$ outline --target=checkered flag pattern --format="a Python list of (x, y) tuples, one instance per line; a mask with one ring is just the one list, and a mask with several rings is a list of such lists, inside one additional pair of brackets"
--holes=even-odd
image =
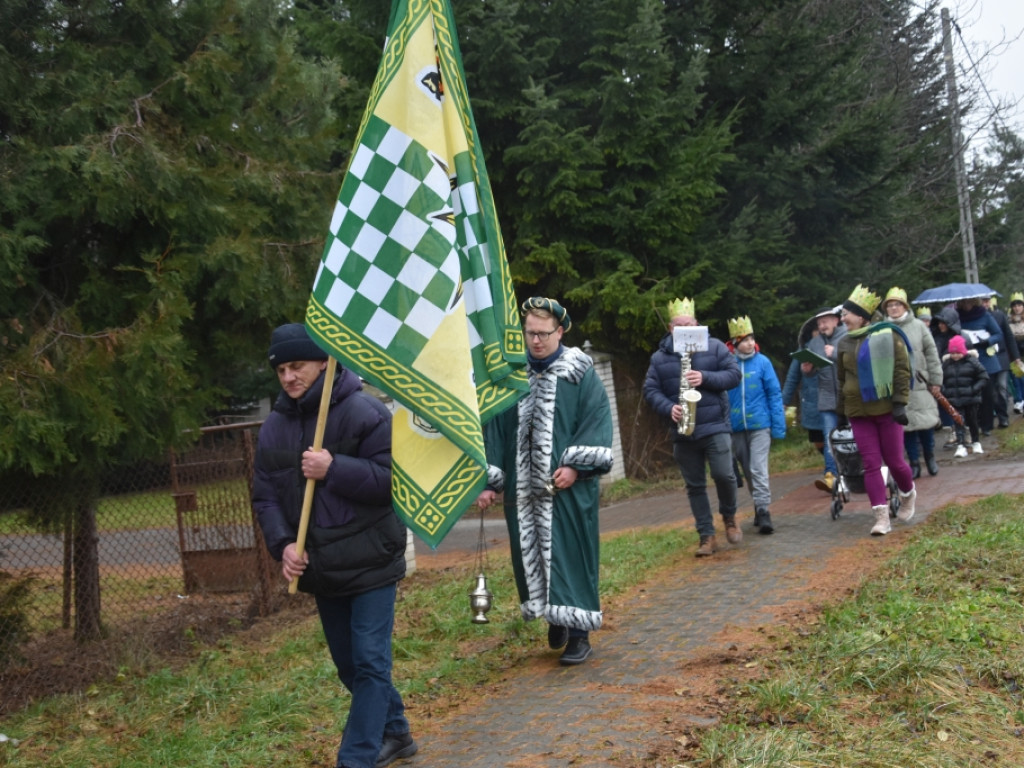
[(451, 203), (451, 183), (443, 163), (412, 138), (372, 115), (342, 185), (330, 227), (330, 241), (314, 284), (313, 296), (351, 331), (365, 337), (399, 363), (410, 364), (441, 323), (460, 286), (460, 267), (455, 245), (454, 213)]

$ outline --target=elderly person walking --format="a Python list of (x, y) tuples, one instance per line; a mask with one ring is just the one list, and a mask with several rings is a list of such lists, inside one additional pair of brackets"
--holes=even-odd
[(940, 470), (934, 455), (934, 430), (940, 423), (940, 419), (936, 396), (940, 394), (943, 381), (942, 364), (933, 336), (928, 326), (911, 312), (906, 291), (898, 287), (892, 287), (886, 295), (883, 305), (889, 321), (900, 328), (908, 340), (916, 379), (912, 384), (907, 408), (908, 422), (904, 429), (904, 444), (914, 480), (920, 476), (921, 470), (919, 458), (922, 453), (929, 474), (933, 476)]

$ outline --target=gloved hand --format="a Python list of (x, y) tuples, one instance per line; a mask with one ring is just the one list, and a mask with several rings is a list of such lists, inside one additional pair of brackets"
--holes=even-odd
[(904, 426), (908, 425), (909, 421), (906, 409), (906, 405), (894, 402), (892, 410), (892, 415), (895, 422)]

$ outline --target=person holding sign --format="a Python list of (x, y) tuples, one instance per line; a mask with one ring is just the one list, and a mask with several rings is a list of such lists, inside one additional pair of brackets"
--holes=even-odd
[[(268, 356), (283, 388), (259, 433), (254, 475), (253, 508), (271, 556), (282, 563), (282, 574), (287, 581), (298, 580), (298, 589), (314, 595), (325, 637), (340, 680), (353, 697), (337, 758), (337, 767), (383, 766), (417, 752), (401, 697), (392, 682), (391, 639), (398, 582), (405, 576), (406, 529), (394, 511), (391, 500), (391, 414), (381, 402), (363, 391), (359, 378), (348, 369), (339, 369), (331, 382), (321, 450), (308, 447), (314, 441), (328, 366), (327, 355), (309, 337), (303, 324), (292, 323), (273, 330)], [(298, 542), (305, 480), (315, 480), (308, 534), (303, 544)]]
[[(708, 337), (707, 328), (698, 324), (692, 298), (670, 301), (668, 331), (651, 357), (644, 385), (644, 396), (649, 405), (672, 426), (673, 455), (685, 482), (690, 506), (700, 540), (695, 556), (710, 557), (717, 549), (716, 532), (707, 490), (707, 472), (709, 468), (717, 493), (719, 508), (729, 542), (735, 544), (742, 540), (742, 534), (736, 520), (737, 488), (733, 467), (729, 401), (727, 392), (740, 383), (742, 377), (735, 358), (721, 340)], [(677, 428), (685, 413), (685, 392), (696, 389), (701, 398), (687, 403), (694, 425), (687, 435)], [(679, 336), (679, 346), (673, 338), (677, 331)]]

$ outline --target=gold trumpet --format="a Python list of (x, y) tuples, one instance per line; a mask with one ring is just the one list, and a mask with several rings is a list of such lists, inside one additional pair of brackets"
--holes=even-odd
[(689, 353), (680, 353), (681, 367), (679, 397), (679, 404), (682, 409), (682, 414), (678, 424), (678, 434), (687, 436), (692, 435), (696, 425), (697, 405), (702, 396), (700, 392), (689, 385), (686, 375), (691, 369), (690, 357)]

